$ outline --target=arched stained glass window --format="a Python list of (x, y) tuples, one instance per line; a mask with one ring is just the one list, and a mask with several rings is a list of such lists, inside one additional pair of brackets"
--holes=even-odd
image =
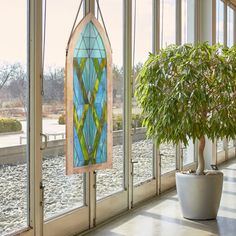
[(67, 136), (66, 152), (67, 158), (67, 173), (69, 174), (111, 167), (112, 161), (112, 110), (111, 77), (112, 73), (111, 56), (111, 49), (107, 38), (100, 24), (92, 14), (89, 14), (81, 21), (73, 33), (69, 46), (66, 64), (66, 120), (67, 128), (66, 132)]

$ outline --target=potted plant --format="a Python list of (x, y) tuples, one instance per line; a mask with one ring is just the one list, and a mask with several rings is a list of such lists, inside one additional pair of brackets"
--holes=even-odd
[(170, 142), (175, 144), (182, 143), (187, 145), (189, 140), (199, 141), (198, 156), (198, 166), (195, 173), (176, 173), (176, 185), (181, 207), (184, 217), (192, 219), (212, 219), (216, 217), (219, 206), (222, 190), (223, 176), (222, 172), (205, 171), (204, 162), (204, 155), (205, 139), (215, 140), (221, 138), (234, 138), (236, 134), (236, 66), (235, 58), (236, 54), (236, 48), (229, 48), (218, 45), (211, 46), (207, 43), (202, 43), (195, 46), (188, 44), (180, 46), (173, 45), (161, 50), (159, 54), (155, 55), (151, 54), (138, 75), (138, 81), (136, 91), (136, 96), (142, 108), (142, 112), (144, 116), (144, 124), (147, 128), (147, 136), (154, 137), (158, 145), (165, 142)]

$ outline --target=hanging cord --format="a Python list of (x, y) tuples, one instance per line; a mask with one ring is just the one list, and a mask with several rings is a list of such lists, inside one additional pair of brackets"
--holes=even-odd
[(43, 21), (44, 19), (43, 26), (43, 37), (42, 52), (42, 64), (41, 79), (42, 82), (41, 87), (41, 95), (44, 96), (44, 71), (45, 55), (45, 50), (46, 34), (46, 15), (47, 7), (46, 9), (47, 4), (47, 0), (44, 0), (44, 12)]
[[(99, 21), (99, 10), (97, 6), (97, 18)], [(99, 2), (99, 0), (98, 0), (98, 4)]]
[(102, 20), (103, 26), (105, 30), (106, 35), (109, 42), (110, 48), (111, 46), (110, 39), (109, 38), (105, 24), (102, 13), (99, 2), (99, 0), (96, 0), (97, 4), (97, 7), (100, 14)]
[(70, 44), (71, 39), (75, 26), (76, 22), (78, 18), (78, 16), (82, 6), (82, 4), (84, 1), (85, 0), (81, 0), (78, 8), (74, 22), (72, 27), (68, 42), (67, 41), (66, 56), (68, 55), (69, 42)]
[(132, 80), (132, 97), (134, 97), (135, 83), (134, 79), (136, 78), (134, 78), (135, 74), (135, 68), (134, 66), (135, 62), (135, 58), (136, 42), (136, 11), (137, 13), (136, 9), (137, 1), (135, 0), (134, 3), (134, 22), (133, 37), (133, 55), (132, 70), (133, 71), (132, 76), (133, 77)]
[[(84, 1), (85, 0), (81, 0), (79, 6), (76, 16), (74, 21), (73, 26), (71, 30), (71, 31), (68, 42), (67, 41), (66, 56), (68, 55), (69, 42), (70, 43), (72, 36), (75, 26), (78, 16), (82, 6), (82, 4)], [(104, 21), (103, 17), (99, 3), (99, 2), (100, 1), (96, 0), (97, 6), (97, 19), (100, 12), (100, 15), (102, 20), (103, 26), (105, 30), (106, 35), (108, 39), (110, 46), (111, 46), (110, 40), (108, 35), (106, 27)]]

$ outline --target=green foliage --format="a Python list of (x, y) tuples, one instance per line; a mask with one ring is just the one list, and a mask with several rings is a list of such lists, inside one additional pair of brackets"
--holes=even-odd
[[(116, 130), (122, 130), (123, 128), (123, 119), (122, 115), (113, 115), (113, 128), (114, 132)], [(143, 118), (141, 114), (132, 114), (132, 124), (131, 122), (132, 128), (138, 128), (144, 126), (142, 125), (143, 123)]]
[(136, 96), (142, 108), (142, 113), (144, 117), (144, 125), (147, 126), (147, 132), (150, 137), (155, 137), (158, 144), (165, 142), (172, 142), (176, 144), (180, 142), (187, 144), (189, 138), (198, 139), (204, 135), (211, 139), (227, 137), (228, 138), (234, 138), (236, 134), (236, 59), (236, 47), (229, 48), (218, 45), (211, 46), (207, 43), (203, 43), (196, 46), (188, 44), (180, 46), (171, 45), (161, 51), (156, 55), (151, 54), (140, 72), (138, 76), (138, 82), (136, 90)]
[[(119, 114), (115, 115), (113, 115), (113, 129), (114, 131), (118, 130), (122, 130), (123, 128), (123, 116)], [(143, 119), (143, 117), (139, 114), (133, 114), (132, 117), (132, 128), (142, 127)], [(65, 114), (63, 114), (59, 117), (58, 122), (59, 124), (64, 125), (65, 123)]]
[(10, 118), (0, 118), (0, 133), (11, 132), (21, 131), (22, 130), (22, 126), (20, 122), (18, 120)]
[(63, 125), (65, 124), (65, 114), (63, 114), (59, 116), (58, 120), (58, 124)]
[(123, 126), (123, 119), (122, 115), (118, 114), (120, 115), (114, 115), (113, 113), (113, 130), (122, 130)]
[(143, 127), (143, 116), (140, 114), (132, 114), (132, 125), (131, 123), (132, 127), (132, 128)]

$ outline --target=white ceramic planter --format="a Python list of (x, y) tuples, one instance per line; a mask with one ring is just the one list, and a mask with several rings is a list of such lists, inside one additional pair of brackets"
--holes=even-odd
[(176, 186), (179, 199), (183, 215), (185, 218), (197, 220), (202, 220), (215, 219), (219, 208), (221, 198), (223, 181), (223, 172), (217, 172), (217, 174), (205, 175), (186, 174), (180, 173), (176, 173)]

